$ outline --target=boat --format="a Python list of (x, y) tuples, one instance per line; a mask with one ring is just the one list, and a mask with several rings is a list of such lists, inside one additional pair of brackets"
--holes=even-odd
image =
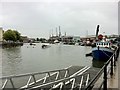
[(97, 26), (96, 39), (96, 43), (95, 47), (92, 47), (92, 53), (93, 59), (97, 60), (101, 60), (106, 61), (113, 55), (114, 51), (114, 49), (112, 47), (112, 42), (111, 44), (110, 40), (106, 39), (108, 38), (106, 37), (101, 34), (98, 36), (99, 29), (99, 25)]
[(34, 45), (35, 46), (37, 44), (33, 44), (31, 41), (30, 44), (30, 45)]
[(43, 44), (41, 47), (43, 48), (41, 49), (44, 49), (50, 47), (50, 45)]
[(96, 42), (96, 47), (93, 47), (92, 50), (92, 55), (95, 60), (105, 60), (106, 61), (113, 55), (114, 51), (112, 48), (111, 43), (108, 41), (103, 42), (105, 41), (98, 41), (100, 42)]
[(55, 40), (54, 43), (59, 43), (59, 41), (57, 40)]

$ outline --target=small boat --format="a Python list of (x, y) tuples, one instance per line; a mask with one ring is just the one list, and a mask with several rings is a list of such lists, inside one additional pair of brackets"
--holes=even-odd
[(59, 41), (57, 40), (55, 40), (54, 43), (59, 43)]
[(49, 47), (51, 46), (43, 44), (42, 47), (44, 49)]
[(30, 41), (30, 45), (37, 45), (35, 44), (34, 44), (31, 42)]

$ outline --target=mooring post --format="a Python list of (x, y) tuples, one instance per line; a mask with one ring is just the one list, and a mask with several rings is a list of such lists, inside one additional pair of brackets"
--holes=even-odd
[(105, 63), (104, 72), (104, 79), (103, 77), (104, 81), (103, 90), (107, 90), (107, 65)]

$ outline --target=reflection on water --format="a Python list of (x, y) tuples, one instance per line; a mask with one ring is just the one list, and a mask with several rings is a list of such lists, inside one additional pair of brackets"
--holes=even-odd
[[(5, 65), (3, 66), (2, 66), (2, 70), (8, 70), (7, 71), (8, 73), (13, 74), (19, 71), (20, 67), (19, 67), (21, 63), (22, 59), (21, 58), (21, 48), (19, 47), (16, 47), (12, 48), (4, 48), (2, 51), (2, 65)], [(3, 71), (3, 74), (7, 74), (6, 71), (5, 72)]]
[(30, 46), (29, 44), (25, 44), (21, 47), (6, 48), (2, 49), (2, 58), (3, 56), (2, 63), (2, 67), (3, 75), (20, 74), (25, 73), (38, 72), (51, 70), (60, 69), (67, 67), (71, 65), (78, 66), (92, 66), (92, 57), (86, 57), (85, 54), (91, 51), (91, 47), (78, 46), (68, 45), (49, 45), (52, 47), (44, 49), (41, 48), (42, 44), (40, 43), (39, 43), (35, 45), (37, 46)]
[(104, 65), (105, 61), (102, 61), (93, 59), (92, 62), (92, 66), (96, 68), (102, 68)]

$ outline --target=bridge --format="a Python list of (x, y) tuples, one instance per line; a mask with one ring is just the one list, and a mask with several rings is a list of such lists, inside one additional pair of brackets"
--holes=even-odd
[(114, 72), (114, 67), (116, 66), (116, 62), (118, 57), (119, 51), (119, 47), (110, 58), (104, 65), (102, 68), (97, 68), (86, 66), (70, 66), (66, 68), (62, 69), (55, 70), (51, 71), (41, 72), (31, 73), (18, 75), (6, 76), (0, 78), (0, 80), (2, 83), (1, 89), (4, 90), (9, 90), (7, 89), (16, 90), (84, 90), (82, 89), (88, 90), (92, 90), (90, 89), (94, 88), (94, 84), (98, 81), (101, 76), (103, 79), (98, 88), (101, 89), (107, 90), (108, 86), (107, 88), (108, 81), (107, 83), (107, 76), (110, 75), (112, 76)]

